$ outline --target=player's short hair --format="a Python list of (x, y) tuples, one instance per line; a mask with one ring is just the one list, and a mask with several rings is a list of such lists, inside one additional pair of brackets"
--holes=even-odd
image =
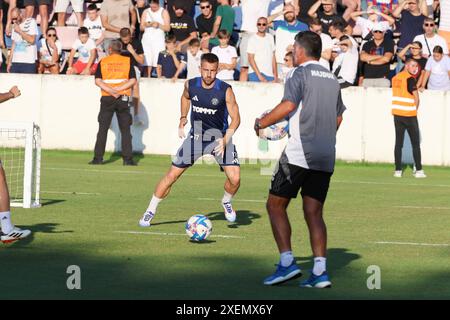
[(311, 31), (306, 31), (302, 32), (299, 32), (295, 37), (295, 41), (298, 46), (302, 47), (305, 51), (306, 56), (312, 58), (319, 60), (321, 56), (322, 48), (322, 44), (320, 36), (318, 34)]
[(222, 29), (218, 32), (217, 37), (220, 39), (229, 39), (231, 35), (230, 34), (227, 30), (223, 29)]
[(87, 10), (88, 11), (94, 11), (92, 10), (98, 11), (98, 6), (97, 8), (96, 4), (92, 3), (88, 5)]
[(85, 34), (89, 35), (89, 30), (85, 27), (80, 27), (78, 30), (78, 35), (87, 35)]
[(177, 40), (176, 39), (175, 35), (171, 34), (167, 34), (169, 35), (166, 35), (165, 39), (165, 43), (176, 43)]
[(129, 28), (125, 27), (123, 28), (121, 28), (119, 34), (121, 38), (122, 38), (126, 37), (131, 36), (131, 30)]
[(200, 40), (198, 38), (194, 38), (190, 40), (188, 45), (190, 46), (188, 47), (199, 47), (200, 45)]
[(111, 41), (109, 47), (110, 48), (112, 52), (116, 53), (120, 53), (122, 49), (122, 45), (121, 41), (115, 39)]
[(216, 54), (210, 53), (206, 53), (201, 56), (201, 63), (205, 62), (210, 63), (219, 63), (219, 59)]
[(436, 53), (443, 54), (443, 48), (440, 46), (438, 45), (433, 48), (433, 53)]

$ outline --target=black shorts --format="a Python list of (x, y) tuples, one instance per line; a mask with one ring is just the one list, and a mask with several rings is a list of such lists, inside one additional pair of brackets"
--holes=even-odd
[(53, 4), (53, 1), (51, 0), (23, 0), (24, 7), (31, 6), (37, 7), (41, 5), (47, 5), (49, 6)]
[(217, 142), (213, 141), (202, 141), (202, 137), (191, 135), (189, 135), (178, 150), (176, 156), (171, 163), (178, 168), (186, 168), (191, 166), (201, 157), (205, 155), (213, 155), (215, 159), (222, 169), (223, 166), (239, 166), (238, 156), (235, 145), (231, 142), (229, 142), (225, 149), (223, 156), (218, 156), (214, 154), (214, 149), (217, 145)]
[(329, 187), (330, 179), (333, 173), (308, 169), (293, 165), (281, 160), (280, 160), (272, 178), (271, 187), (269, 193), (273, 195), (285, 198), (296, 198), (301, 187), (301, 197), (308, 196), (317, 200), (322, 204), (325, 202)]

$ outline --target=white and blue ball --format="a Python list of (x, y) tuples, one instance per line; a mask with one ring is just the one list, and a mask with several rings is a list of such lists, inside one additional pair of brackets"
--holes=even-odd
[[(289, 129), (289, 121), (285, 119), (282, 120), (270, 126), (260, 130), (259, 133), (259, 137), (262, 139), (271, 141), (275, 141), (283, 139), (288, 133)], [(272, 110), (267, 110), (262, 114), (260, 118), (264, 117), (267, 114)]]
[(196, 241), (202, 241), (206, 239), (210, 235), (212, 231), (212, 224), (210, 220), (206, 216), (198, 214), (193, 216), (186, 222), (185, 229), (187, 234), (191, 240)]

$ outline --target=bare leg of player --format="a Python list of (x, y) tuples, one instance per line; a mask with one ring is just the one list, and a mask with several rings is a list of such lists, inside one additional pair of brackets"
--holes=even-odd
[(187, 169), (188, 168), (179, 168), (172, 165), (166, 175), (160, 180), (155, 189), (154, 193), (147, 209), (142, 218), (140, 219), (139, 224), (142, 227), (149, 227), (152, 219), (156, 213), (157, 207), (162, 200), (167, 197), (170, 192), (172, 186)]
[(291, 226), (288, 217), (287, 212), (287, 208), (290, 202), (290, 199), (269, 194), (269, 197), (267, 201), (266, 206), (268, 212), (273, 234), (279, 250), (280, 254), (291, 251)]
[(0, 163), (0, 212), (1, 232), (2, 230), (1, 239), (2, 243), (10, 243), (24, 238), (28, 236), (31, 232), (28, 230), (22, 230), (14, 226), (11, 222), (10, 204), (10, 200), (9, 193), (4, 170)]
[(325, 223), (323, 219), (323, 204), (318, 201), (317, 200), (307, 196), (303, 197), (303, 203), (304, 217), (308, 227), (310, 235), (310, 241), (313, 254), (314, 257), (326, 257), (327, 235), (327, 231)]
[(304, 215), (309, 231), (310, 237), (310, 241), (314, 259), (314, 264), (311, 276), (308, 280), (302, 282), (301, 286), (310, 287), (317, 287), (321, 288), (330, 287), (331, 283), (326, 272), (326, 257), (327, 235), (327, 231), (325, 223), (323, 219), (323, 204), (317, 200), (306, 195), (303, 199), (303, 205)]
[(301, 270), (297, 265), (294, 258), (291, 247), (291, 227), (287, 213), (287, 208), (291, 199), (270, 194), (266, 204), (266, 205), (274, 237), (277, 244), (280, 255), (280, 260), (276, 272), (272, 275), (264, 279), (264, 285), (275, 285), (287, 281), (296, 277), (301, 276)]
[(233, 197), (237, 192), (240, 186), (240, 166), (222, 166), (227, 178), (225, 182), (224, 189), (225, 190), (224, 195), (222, 199), (222, 205), (224, 209), (224, 213), (227, 221), (231, 222), (235, 222), (236, 218), (236, 213), (233, 208), (231, 202)]

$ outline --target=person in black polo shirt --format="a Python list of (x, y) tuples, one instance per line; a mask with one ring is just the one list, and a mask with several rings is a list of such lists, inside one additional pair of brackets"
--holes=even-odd
[(381, 24), (377, 24), (372, 28), (373, 40), (366, 42), (363, 46), (360, 56), (361, 62), (365, 63), (363, 67), (363, 85), (365, 88), (370, 87), (390, 87), (390, 81), (388, 78), (390, 71), (390, 63), (394, 54), (394, 41), (390, 38), (385, 36), (385, 30)]
[(176, 0), (172, 8), (173, 8), (174, 13), (170, 15), (171, 32), (175, 37), (177, 41), (177, 51), (186, 52), (187, 47), (191, 39), (198, 37), (195, 25), (193, 18), (186, 13), (185, 5), (183, 0)]
[(132, 96), (133, 105), (134, 109), (135, 123), (139, 123), (140, 121), (138, 114), (139, 114), (140, 98), (139, 79), (140, 81), (141, 74), (139, 66), (143, 64), (145, 59), (142, 44), (137, 38), (132, 38), (131, 31), (129, 28), (122, 28), (120, 31), (120, 40), (122, 44), (122, 48), (121, 55), (129, 57), (134, 68), (136, 75), (137, 80), (134, 86), (133, 85)]

